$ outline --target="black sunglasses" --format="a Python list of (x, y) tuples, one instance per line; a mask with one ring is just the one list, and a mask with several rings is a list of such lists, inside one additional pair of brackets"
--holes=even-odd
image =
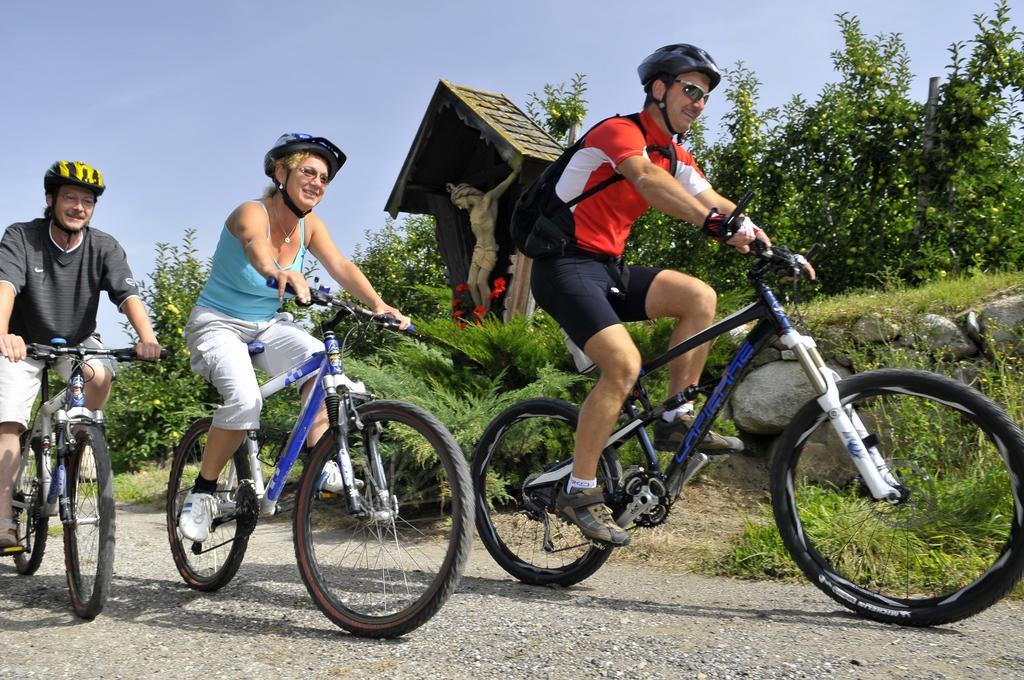
[(682, 93), (695, 102), (701, 100), (706, 103), (709, 98), (709, 93), (700, 86), (691, 82), (679, 79), (673, 81), (682, 85)]

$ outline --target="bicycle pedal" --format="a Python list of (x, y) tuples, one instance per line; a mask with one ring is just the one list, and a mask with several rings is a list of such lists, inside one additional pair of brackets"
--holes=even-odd
[(7, 556), (11, 556), (23, 553), (27, 550), (22, 546), (16, 545), (14, 546), (8, 546), (0, 549), (0, 554)]

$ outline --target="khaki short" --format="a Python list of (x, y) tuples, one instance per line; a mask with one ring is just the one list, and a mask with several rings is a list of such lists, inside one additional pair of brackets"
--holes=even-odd
[[(11, 422), (18, 423), (23, 429), (27, 428), (33, 406), (40, 389), (44, 362), (29, 358), (18, 362), (11, 362), (5, 357), (0, 356), (0, 423)], [(64, 381), (69, 380), (74, 361), (69, 356), (56, 361), (55, 368)], [(113, 375), (115, 371), (116, 362), (104, 357), (88, 359), (87, 364), (103, 367)], [(104, 348), (97, 334), (84, 340), (81, 345), (100, 349)], [(87, 381), (89, 371), (85, 371)]]
[[(262, 399), (253, 366), (273, 375), (280, 374), (315, 353), (324, 349), (323, 342), (313, 337), (287, 313), (279, 313), (266, 322), (252, 322), (238, 319), (209, 308), (197, 306), (193, 310), (184, 331), (190, 353), (191, 368), (213, 384), (224, 400), (224, 404), (218, 408), (213, 417), (213, 425), (228, 430), (258, 429)], [(264, 352), (250, 357), (246, 343), (261, 341), (265, 348)], [(296, 385), (300, 385), (315, 376), (310, 376)]]

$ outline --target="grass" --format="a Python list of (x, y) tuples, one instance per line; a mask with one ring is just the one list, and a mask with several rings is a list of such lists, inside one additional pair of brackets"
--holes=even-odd
[(819, 299), (800, 307), (809, 327), (825, 326), (849, 328), (856, 319), (872, 313), (895, 319), (901, 319), (928, 314), (956, 314), (976, 306), (993, 295), (1024, 289), (1024, 272), (1002, 272), (940, 281), (915, 288), (909, 288), (894, 284), (883, 289), (859, 292)]
[(147, 464), (138, 471), (133, 473), (119, 473), (114, 476), (114, 484), (115, 500), (120, 503), (156, 506), (163, 506), (165, 502), (169, 470), (165, 467), (159, 467), (155, 464)]

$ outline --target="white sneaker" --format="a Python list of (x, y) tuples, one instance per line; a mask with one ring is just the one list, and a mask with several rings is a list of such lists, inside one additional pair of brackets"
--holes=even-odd
[(322, 491), (327, 491), (333, 493), (339, 493), (344, 489), (343, 480), (340, 469), (336, 461), (330, 459), (324, 466), (321, 472), (318, 482), (318, 489)]
[(13, 519), (0, 519), (0, 548), (5, 548), (18, 546), (15, 523)]
[(196, 542), (202, 542), (207, 540), (212, 520), (217, 508), (216, 501), (211, 494), (190, 492), (185, 499), (179, 519), (179, 528), (184, 538)]

